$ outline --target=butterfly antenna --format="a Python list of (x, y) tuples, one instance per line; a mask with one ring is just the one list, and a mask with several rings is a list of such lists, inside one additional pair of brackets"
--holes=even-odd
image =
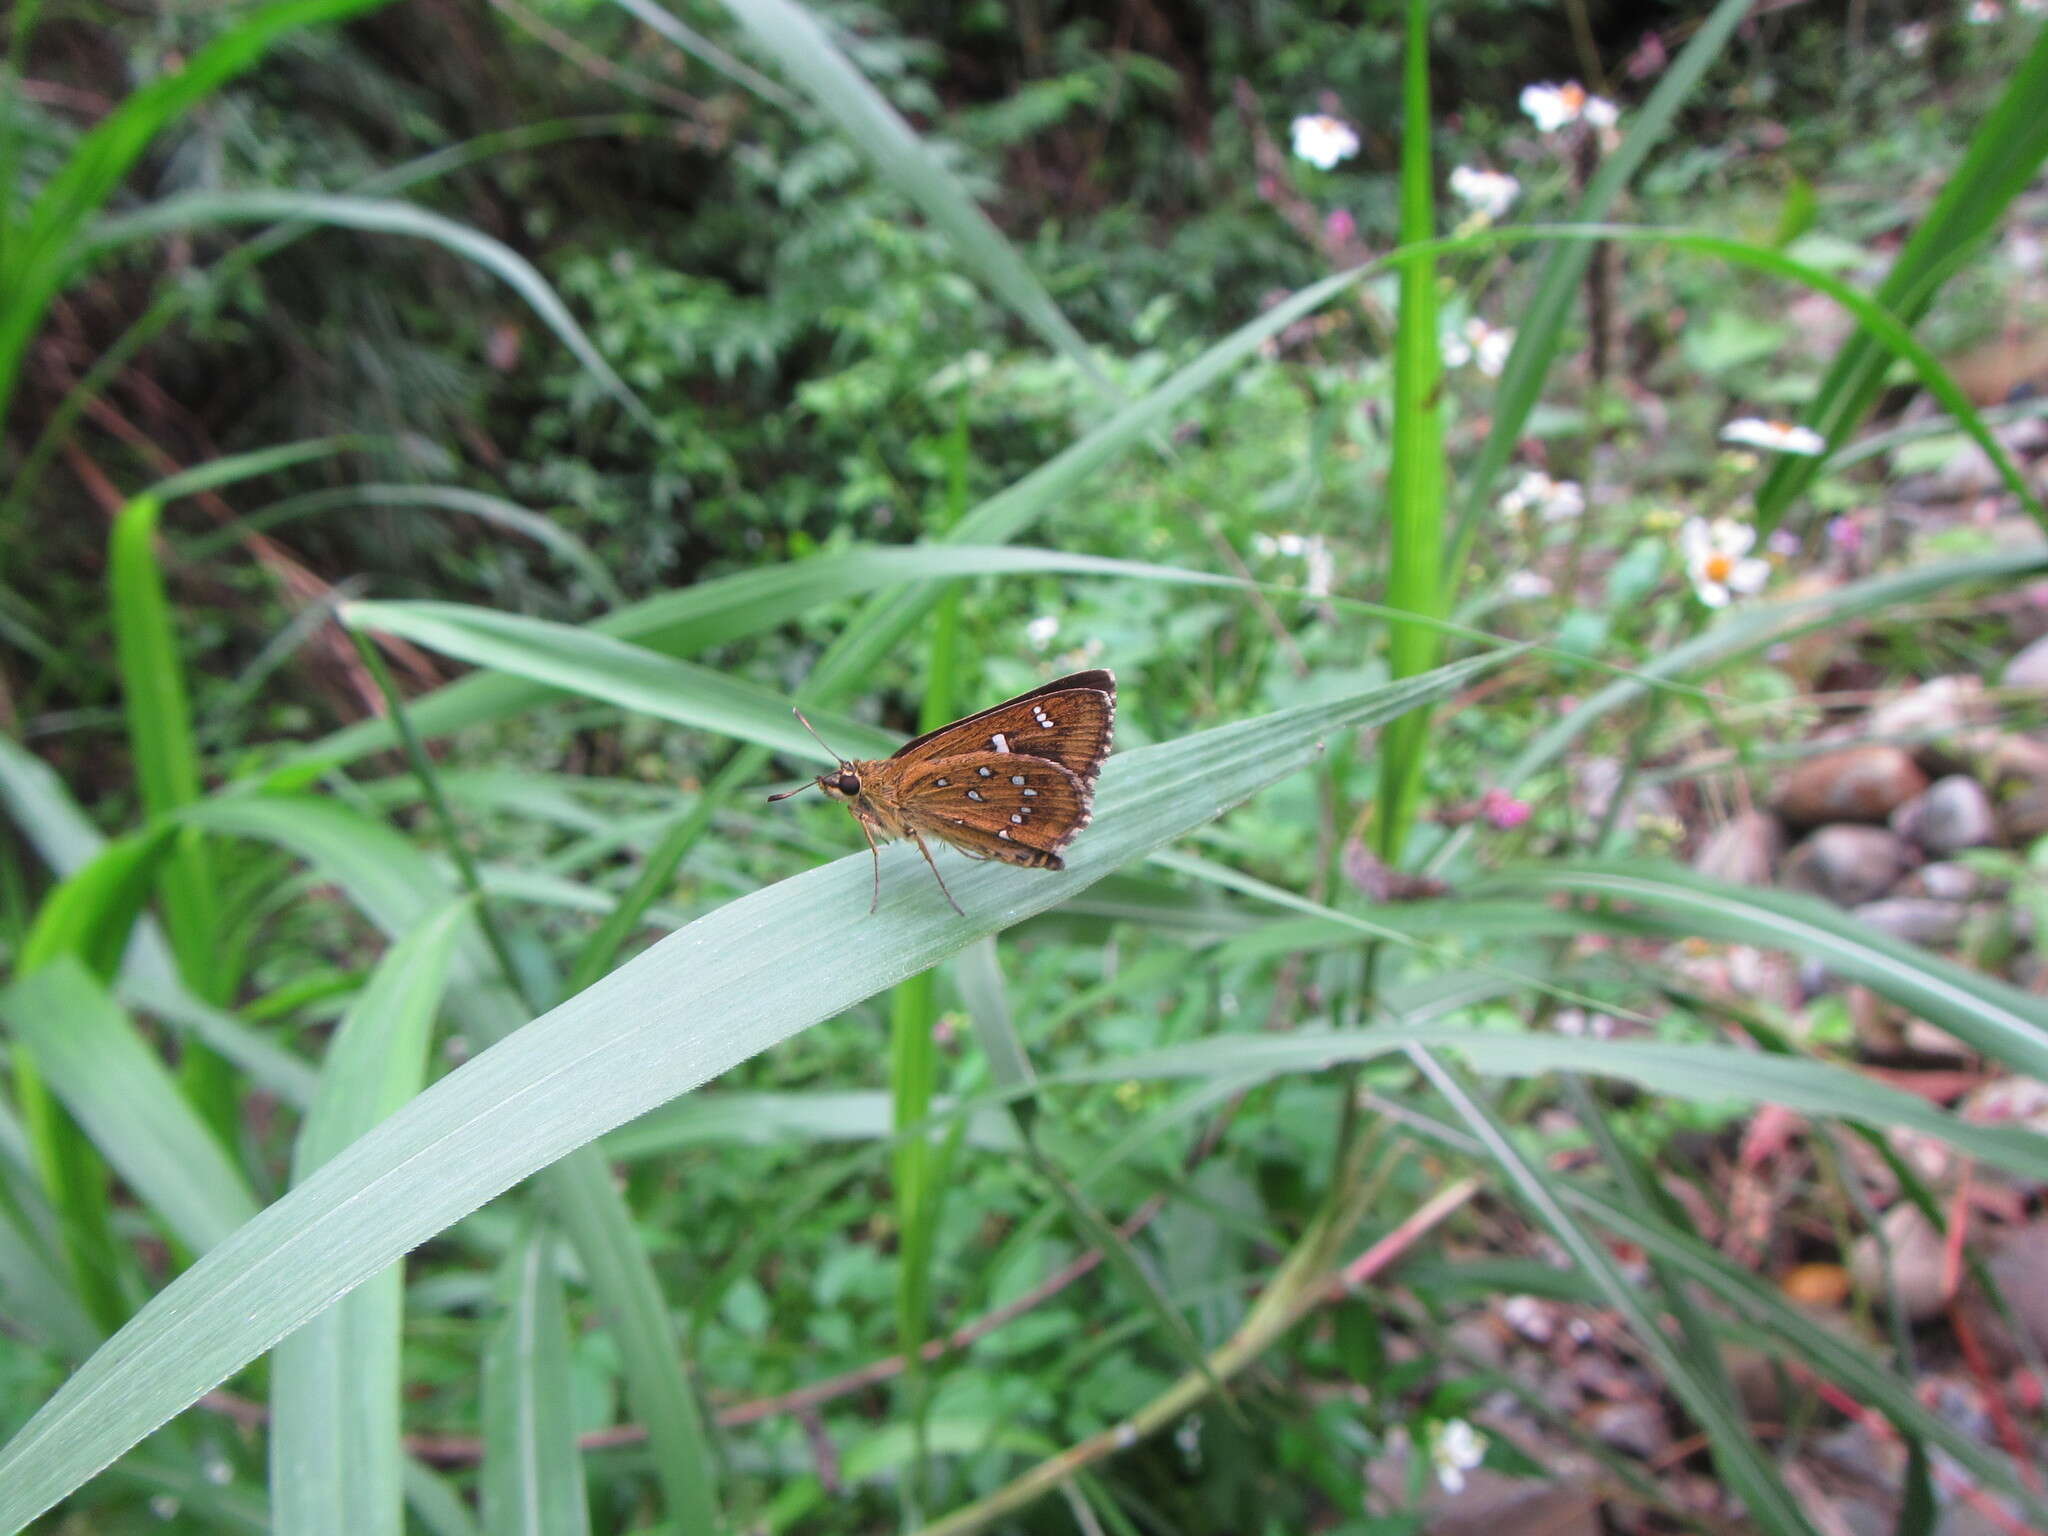
[(822, 739), (799, 709), (793, 707), (793, 712), (806, 730), (831, 757), (836, 762), (842, 763), (846, 761), (827, 744)]
[[(825, 743), (799, 709), (793, 708), (793, 712), (806, 730), (836, 762), (845, 762)], [(781, 801), (810, 788), (817, 787), (814, 781), (799, 786), (794, 790), (766, 797), (770, 803)]]

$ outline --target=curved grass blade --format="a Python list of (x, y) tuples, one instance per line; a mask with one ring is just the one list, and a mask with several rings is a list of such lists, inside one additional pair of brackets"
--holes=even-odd
[[(126, 722), (138, 792), (144, 817), (162, 821), (201, 796), (201, 775), (178, 640), (157, 559), (158, 500), (144, 495), (126, 504), (116, 519), (109, 550), (111, 612)], [(201, 829), (187, 824), (174, 832), (158, 877), (163, 921), (182, 981), (203, 1000), (220, 1002), (231, 985), (223, 968), (218, 882)], [(186, 1052), (178, 1077), (223, 1143), (232, 1138), (236, 1106), (235, 1088), (223, 1062), (201, 1047)]]
[[(665, 657), (585, 628), (458, 604), (356, 602), (345, 605), (339, 615), (349, 627), (395, 634), (457, 658), (612, 702), (628, 709), (765, 746), (801, 758), (818, 758), (819, 746), (793, 717), (785, 697), (712, 669)], [(887, 755), (900, 743), (893, 736), (849, 717), (819, 712), (813, 724), (838, 749), (850, 755)]]
[[(124, 1004), (191, 1033), (289, 1103), (302, 1104), (310, 1098), (314, 1074), (309, 1066), (233, 1017), (209, 1006), (185, 990), (160, 934), (146, 913), (136, 918), (132, 928), (92, 902), (79, 911), (80, 932), (112, 950), (111, 942), (126, 930), (128, 939), (117, 990)], [(53, 771), (6, 736), (0, 736), (0, 801), (23, 834), (61, 878), (78, 873), (107, 846), (107, 841), (87, 820)], [(83, 950), (89, 965), (102, 974), (111, 968), (114, 955), (89, 946)], [(137, 905), (146, 897), (146, 879), (133, 897)]]
[(125, 244), (214, 224), (300, 220), (362, 231), (426, 239), (493, 274), (510, 287), (599, 383), (639, 424), (659, 436), (659, 425), (644, 403), (614, 372), (546, 280), (526, 259), (498, 240), (464, 224), (406, 202), (356, 196), (275, 190), (194, 193), (163, 199), (138, 212), (101, 221), (84, 244), (83, 255)]
[(240, 1173), (179, 1092), (166, 1066), (137, 1034), (123, 1010), (77, 958), (65, 954), (42, 965), (0, 994), (0, 1010), (15, 1038), (28, 1045), (48, 1083), (102, 1155), (181, 1243), (201, 1252), (214, 1246), (254, 1216), (258, 1206)]
[[(402, 1271), (392, 1265), (281, 1342), (274, 1355), (271, 1386), (270, 1483), (274, 1529), (282, 1536), (401, 1536), (404, 1520), (401, 1390)], [(470, 902), (452, 904), (393, 947), (379, 964), (331, 1039), (314, 1098), (294, 1146), (293, 1175), (298, 1183), (416, 1094), (425, 1081), (429, 1040)]]
[(506, 1312), (494, 1327), (485, 1352), (482, 1401), (485, 1453), (480, 1482), (484, 1536), (587, 1536), (589, 1525), (582, 1459), (571, 1414), (574, 1397), (566, 1311), (560, 1278), (552, 1259), (552, 1235), (544, 1229), (526, 1233), (505, 1266)]
[(1749, 1516), (1769, 1531), (1791, 1536), (1816, 1536), (1798, 1503), (1752, 1437), (1749, 1427), (1709, 1363), (1692, 1360), (1667, 1334), (1660, 1314), (1649, 1306), (1604, 1244), (1583, 1226), (1558, 1197), (1557, 1181), (1524, 1153), (1490, 1104), (1424, 1049), (1411, 1047), (1407, 1054), (1481, 1140), (1493, 1162), (1507, 1174), (1529, 1206), (1628, 1325), (1636, 1341), (1708, 1436), (1716, 1469), (1742, 1501)]
[[(1938, 1445), (1987, 1485), (2028, 1511), (2037, 1524), (2048, 1521), (2048, 1499), (2023, 1486), (2010, 1465), (1991, 1454), (1984, 1444), (1919, 1403), (1910, 1382), (1901, 1378), (1861, 1339), (1840, 1334), (1785, 1300), (1772, 1285), (1745, 1271), (1697, 1237), (1640, 1214), (1577, 1182), (1562, 1182), (1559, 1197), (1620, 1238), (1637, 1244), (1713, 1295), (1736, 1321), (1726, 1324), (1738, 1337), (1750, 1330), (1761, 1347), (1789, 1353), (1888, 1416), (1904, 1433)], [(1481, 1142), (1427, 1112), (1375, 1097), (1373, 1107), (1420, 1136), (1471, 1155), (1485, 1155)]]
[(0, 291), (9, 296), (0, 309), (0, 423), (5, 421), (23, 355), (64, 280), (72, 244), (87, 221), (111, 198), (124, 177), (159, 131), (257, 62), (283, 36), (300, 28), (328, 24), (375, 8), (385, 0), (281, 0), (238, 17), (221, 35), (194, 53), (179, 71), (155, 79), (131, 94), (82, 138), (18, 224), (8, 214), (0, 247)]
[[(211, 302), (244, 272), (318, 226), (305, 221), (291, 221), (265, 230), (201, 272), (187, 274), (189, 280), (159, 292), (146, 311), (103, 348), (44, 421), (20, 463), (15, 479), (0, 495), (0, 527), (9, 526), (35, 494), (46, 466), (86, 409), (147, 344), (178, 316)], [(349, 189), (359, 195), (387, 195), (501, 153), (593, 134), (626, 134), (673, 125), (649, 116), (625, 113), (543, 121), (482, 135), (373, 174)]]
[(726, 0), (726, 4), (760, 48), (772, 56), (871, 161), (880, 175), (914, 203), (986, 283), (992, 293), (1035, 329), (1053, 350), (1075, 364), (1107, 400), (1118, 401), (1119, 393), (1097, 366), (1087, 346), (1030, 268), (943, 162), (832, 41), (810, 10), (787, 0)]
[[(595, 1149), (579, 1148), (545, 1168), (540, 1186), (576, 1249), (604, 1320), (616, 1336), (632, 1409), (649, 1427), (654, 1466), (676, 1520), (694, 1530), (716, 1523), (716, 1468), (674, 1326), (631, 1213)], [(302, 856), (347, 890), (352, 901), (393, 939), (401, 938), (456, 895), (435, 865), (394, 831), (323, 799), (248, 796), (220, 797), (193, 810), (217, 831), (269, 840)], [(479, 935), (467, 934), (458, 949), (451, 1006), (470, 1035), (486, 1043), (502, 1040), (524, 1023), (527, 1015), (505, 991)]]
[(1463, 1030), (1433, 1023), (1405, 1022), (1366, 1030), (1298, 1032), (1292, 1035), (1222, 1035), (1048, 1075), (1046, 1083), (1217, 1077), (1250, 1078), (1320, 1070), (1343, 1061), (1371, 1061), (1414, 1046), (1460, 1054), (1478, 1071), (1505, 1076), (1531, 1076), (1568, 1070), (1629, 1081), (1672, 1097), (1696, 1101), (1776, 1104), (1805, 1113), (1861, 1122), (1880, 1128), (1898, 1124), (1924, 1133), (1995, 1165), (2036, 1179), (2048, 1173), (2048, 1136), (2014, 1125), (1978, 1125), (1935, 1107), (1913, 1094), (1827, 1063), (1718, 1045), (1635, 1040), (1613, 1041), (1564, 1036)]
[[(1721, 621), (1711, 629), (1646, 662), (1644, 675), (1659, 678), (1684, 676), (1820, 627), (1925, 598), (1952, 587), (2013, 581), (2048, 568), (2048, 545), (2010, 552), (1935, 563), (1860, 581), (1814, 597), (1759, 605)], [(1500, 785), (1512, 790), (1552, 763), (1599, 720), (1641, 699), (1648, 690), (1639, 679), (1620, 679), (1610, 683), (1529, 743), (1501, 774)], [(1442, 870), (1470, 838), (1470, 828), (1461, 828), (1445, 840), (1427, 867)]]
[[(2048, 96), (2048, 30), (2040, 30), (2031, 49), (1973, 135), (1960, 162), (1891, 264), (1874, 297), (1884, 310), (1909, 326), (1919, 323), (1964, 258), (2037, 176), (2048, 153), (2048, 116), (2040, 108)], [(1840, 444), (1869, 411), (1882, 390), (1891, 352), (1868, 327), (1861, 327), (1842, 344), (1806, 418), (1832, 446)], [(1757, 525), (1768, 533), (1819, 471), (1820, 462), (1790, 455), (1779, 458), (1756, 495)]]
[(1550, 866), (1501, 876), (1480, 888), (1589, 896), (1631, 903), (1656, 927), (1678, 936), (1700, 936), (1790, 950), (1824, 962), (1838, 974), (1857, 980), (1951, 1032), (1973, 1048), (2033, 1077), (2048, 1076), (2048, 1002), (1884, 934), (1818, 899), (1795, 893), (1726, 885), (1670, 866), (1626, 862)]
[(533, 540), (578, 574), (608, 604), (623, 605), (624, 597), (608, 569), (584, 541), (549, 517), (497, 496), (460, 486), (366, 483), (307, 493), (262, 508), (192, 542), (185, 551), (189, 559), (199, 563), (228, 548), (249, 533), (271, 528), (286, 521), (340, 508), (365, 507), (420, 508), (464, 515)]
[[(960, 919), (892, 853), (881, 917), (865, 920), (866, 854), (850, 856), (731, 903), (679, 931), (448, 1075), (228, 1239), (157, 1296), (0, 1451), (0, 1532), (21, 1527), (197, 1396), (399, 1256), (531, 1173), (788, 1036), (940, 960), (980, 936), (1010, 926), (1198, 826), (1312, 759), (1325, 736), (1378, 723), (1468, 683), (1484, 665), (1468, 663), (1341, 700), (1287, 711), (1111, 758), (1102, 777), (1095, 821), (1057, 877), (990, 864), (971, 865), (951, 885), (968, 918)], [(791, 942), (801, 943), (804, 964), (791, 964)]]

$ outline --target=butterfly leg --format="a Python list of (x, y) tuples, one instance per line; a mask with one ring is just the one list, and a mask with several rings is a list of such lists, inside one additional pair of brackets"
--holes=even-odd
[(924, 840), (913, 830), (911, 835), (932, 872), (947, 900), (957, 914), (962, 916), (966, 915), (951, 895)]
[(873, 863), (874, 889), (869, 915), (874, 915), (878, 908), (880, 884), (879, 863), (879, 852), (871, 831), (865, 819), (856, 817), (857, 823), (861, 828), (869, 846)]

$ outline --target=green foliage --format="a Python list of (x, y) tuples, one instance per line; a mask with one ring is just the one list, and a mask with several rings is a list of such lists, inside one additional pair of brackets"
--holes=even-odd
[[(1713, 614), (1695, 597), (1671, 534), (1682, 515), (1822, 518), (1889, 493), (1885, 477), (1974, 443), (2037, 514), (2010, 455), (1939, 359), (1996, 320), (2007, 269), (1960, 265), (2038, 167), (2039, 40), (1957, 34), (1938, 78), (1841, 60), (1831, 20), (1773, 17), (1768, 48), (1735, 42), (1743, 0), (1713, 6), (1609, 143), (1563, 154), (1512, 111), (1519, 85), (1575, 70), (1581, 50), (1536, 0), (1206, 13), (890, 5), (549, 0), (464, 19), (397, 9), (248, 66), (288, 28), (350, 8), (299, 2), (151, 30), (191, 55), (82, 133), (39, 98), (1, 101), (0, 361), (13, 394), (0, 592), (10, 738), (0, 742), (0, 1032), (0, 1529), (39, 1517), (257, 1530), (1049, 1529), (1418, 1530), (1435, 1451), (1507, 1391), (1553, 1422), (1542, 1394), (1468, 1357), (1454, 1323), (1507, 1288), (1599, 1310), (1647, 1363), (1759, 1530), (1806, 1531), (1788, 1476), (1800, 1422), (1762, 1449), (1718, 1358), (1732, 1344), (1799, 1363), (2036, 1521), (2048, 1513), (2005, 1457), (1921, 1403), (1906, 1367), (1813, 1321), (1702, 1235), (1659, 1178), (1764, 1103), (1850, 1137), (1903, 1128), (2024, 1180), (2048, 1175), (2040, 1136), (1959, 1116), (1856, 1071), (1840, 1010), (1788, 1019), (1680, 976), (1682, 944), (1788, 949), (1939, 1025), (2001, 1069), (2039, 1077), (2048, 1022), (2034, 994), (1804, 900), (1717, 884), (1655, 860), (1671, 833), (1587, 809), (1583, 758), (1681, 781), (1703, 732), (1755, 767), (1818, 708), (1782, 646), (1861, 625), (1863, 668), (1960, 671), (2012, 638), (2000, 595), (2048, 570), (2040, 546), (1925, 548), (1870, 575)], [(948, 862), (957, 920), (910, 853), (888, 850), (873, 919), (866, 850), (833, 806), (757, 800), (817, 755), (791, 700), (843, 751), (875, 752), (982, 701), (1097, 662), (1118, 669), (1123, 711), (1096, 818), (1058, 875)], [(1713, 442), (1724, 420), (1773, 403), (1854, 431), (1876, 382), (1917, 385), (1950, 416), (1902, 454), (1882, 439), (1773, 473)], [(1489, 230), (1437, 193), (1458, 161), (1524, 172), (1516, 225)], [(1325, 172), (1284, 159), (1289, 118), (1328, 104), (1368, 130), (1359, 156)], [(1588, 485), (1576, 518), (1505, 520), (1498, 499), (1518, 459)], [(1444, 337), (1489, 319), (1519, 328), (1504, 378), (1444, 361)], [(1832, 300), (1861, 328), (1833, 357), (1801, 353), (1787, 303)], [(1550, 1421), (1659, 1517), (1688, 1518), (1646, 1468)], [(2041, 931), (2040, 850), (1976, 856)], [(1578, 367), (1588, 313), (1610, 329), (1626, 376)], [(1562, 1009), (1625, 1021), (1623, 1041), (1567, 1032)], [(1898, 191), (1934, 163), (1956, 171), (1927, 208)], [(1490, 1471), (1542, 1477), (1542, 1461), (1496, 1439)], [(1526, 826), (1489, 826), (1486, 793), (1529, 801)], [(1340, 1281), (1391, 1240), (1405, 1268)], [(76, 483), (120, 504), (110, 543)], [(1764, 103), (1802, 104), (1766, 149)]]

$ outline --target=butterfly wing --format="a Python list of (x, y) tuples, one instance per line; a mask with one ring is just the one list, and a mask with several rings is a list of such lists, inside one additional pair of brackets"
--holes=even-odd
[(1092, 786), (1060, 762), (1013, 752), (982, 751), (921, 762), (907, 770), (898, 805), (906, 822), (971, 856), (1039, 868), (1064, 868), (1060, 854), (1092, 817)]
[(1098, 669), (1067, 676), (912, 740), (893, 755), (893, 760), (920, 763), (979, 753), (1010, 754), (1047, 759), (1065, 767), (1091, 791), (1101, 765), (1111, 749), (1115, 711), (1115, 680), (1107, 669)]

